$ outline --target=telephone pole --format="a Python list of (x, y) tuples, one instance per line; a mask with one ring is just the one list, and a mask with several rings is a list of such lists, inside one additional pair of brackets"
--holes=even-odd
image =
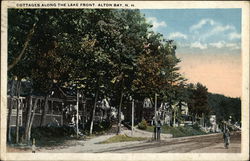
[(79, 131), (78, 127), (79, 121), (79, 92), (77, 88), (77, 96), (76, 109), (76, 113), (77, 111), (76, 116), (76, 127), (77, 139), (78, 137)]
[(155, 112), (154, 119), (155, 117), (154, 121), (155, 123), (154, 136), (155, 141), (157, 138), (156, 139), (157, 129), (157, 117), (156, 119), (157, 115), (156, 113), (157, 111), (157, 95), (155, 92)]
[(131, 133), (133, 137), (134, 127), (134, 99), (132, 99), (132, 122)]

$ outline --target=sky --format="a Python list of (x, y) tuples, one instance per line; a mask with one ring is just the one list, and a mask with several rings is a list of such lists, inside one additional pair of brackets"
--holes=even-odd
[(163, 34), (164, 38), (174, 40), (177, 46), (177, 50), (176, 51), (177, 57), (181, 59), (179, 66), (181, 67), (180, 72), (187, 78), (189, 82), (194, 83), (200, 82), (207, 87), (209, 92), (221, 94), (232, 97), (241, 97), (241, 75), (242, 77), (241, 68), (241, 9), (147, 9), (141, 11), (145, 16), (147, 21), (153, 25), (153, 31)]

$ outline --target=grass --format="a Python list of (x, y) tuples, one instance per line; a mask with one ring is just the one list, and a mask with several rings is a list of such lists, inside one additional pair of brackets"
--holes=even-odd
[[(33, 139), (35, 139), (35, 145), (38, 147), (49, 147), (64, 146), (68, 141), (81, 140), (86, 138), (82, 137), (77, 138), (73, 129), (68, 127), (35, 127), (37, 128), (32, 128), (31, 133), (31, 137), (29, 142), (28, 143), (24, 142), (19, 143), (21, 144), (8, 143), (9, 145), (13, 147), (20, 148), (27, 146), (30, 147), (32, 144)], [(24, 134), (23, 130), (21, 130), (21, 136), (23, 136)], [(12, 140), (16, 139), (14, 138), (15, 134), (12, 134)], [(22, 139), (20, 136), (20, 142)]]
[(38, 140), (37, 138), (36, 142), (36, 146), (39, 147), (52, 147), (61, 146), (65, 145), (66, 142), (70, 140), (76, 140), (76, 138), (66, 137), (61, 137), (55, 138), (57, 137), (53, 137), (49, 138), (43, 138)]
[[(111, 126), (109, 122), (102, 122), (94, 125), (93, 130), (93, 134), (91, 135), (88, 134), (88, 130), (87, 130), (83, 132), (81, 129), (81, 132), (86, 133), (84, 137), (76, 138), (76, 136), (75, 132), (73, 128), (67, 126), (57, 127), (40, 127), (32, 128), (31, 133), (31, 138), (29, 142), (30, 143), (24, 143), (25, 145), (30, 147), (32, 144), (33, 137), (35, 140), (35, 145), (38, 147), (51, 147), (49, 148), (60, 146), (64, 146), (69, 144), (69, 142), (76, 142), (76, 140), (90, 139), (96, 136), (104, 134), (105, 132), (111, 128)], [(18, 144), (10, 143), (7, 144), (11, 146), (11, 147), (15, 147), (20, 148), (18, 147), (23, 147), (24, 145), (19, 146)], [(15, 140), (15, 129), (12, 129), (12, 140)], [(24, 128), (20, 128), (20, 136), (24, 135)], [(90, 128), (86, 126), (86, 130)], [(22, 141), (21, 136), (20, 138)]]
[[(161, 132), (167, 134), (172, 134), (174, 138), (175, 137), (182, 137), (187, 136), (202, 135), (206, 134), (206, 133), (199, 129), (191, 127), (192, 126), (180, 127), (172, 127), (164, 125), (165, 126), (162, 126)], [(153, 132), (154, 130), (154, 126), (148, 126), (146, 130), (146, 131)]]
[(114, 136), (102, 142), (100, 142), (100, 144), (115, 143), (120, 142), (135, 141), (142, 141), (148, 139), (144, 137), (130, 137), (126, 135), (117, 135), (115, 136)]

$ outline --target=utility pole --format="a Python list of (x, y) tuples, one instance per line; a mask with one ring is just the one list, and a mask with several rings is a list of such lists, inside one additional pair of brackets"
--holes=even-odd
[(133, 137), (134, 127), (134, 99), (132, 99), (132, 122), (131, 133)]
[(156, 113), (157, 111), (157, 95), (155, 92), (155, 117), (154, 115), (155, 119), (154, 120), (155, 124), (155, 128), (154, 133), (155, 131), (154, 136), (155, 140), (156, 140), (157, 128), (157, 117), (156, 119), (157, 115)]
[(77, 96), (76, 109), (77, 113), (76, 114), (76, 129), (77, 137), (78, 139), (79, 128), (78, 130), (79, 118), (79, 92), (77, 88)]
[[(83, 108), (82, 121), (82, 122), (83, 128), (82, 126), (83, 130), (85, 130), (85, 126), (86, 114), (86, 99), (83, 101), (82, 99)], [(83, 96), (82, 95), (82, 97), (83, 97)], [(85, 97), (84, 96), (84, 98), (85, 98)]]
[(156, 119), (157, 115), (156, 112), (157, 114), (157, 94), (155, 92), (155, 117), (154, 115), (155, 119), (154, 122), (155, 120), (155, 126), (157, 122), (157, 117)]

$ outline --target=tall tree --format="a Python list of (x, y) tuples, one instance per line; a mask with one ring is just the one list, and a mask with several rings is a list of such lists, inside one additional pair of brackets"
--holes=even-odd
[(140, 93), (146, 97), (150, 98), (153, 105), (153, 98), (156, 92), (158, 94), (162, 101), (167, 102), (171, 107), (174, 103), (176, 98), (176, 92), (181, 82), (186, 80), (178, 73), (179, 67), (178, 69), (177, 64), (181, 61), (176, 57), (175, 52), (176, 47), (171, 39), (167, 41), (163, 39), (161, 34), (149, 33), (147, 41), (144, 45), (144, 53), (139, 56), (138, 63), (137, 77), (134, 81), (135, 88), (137, 93)]
[(208, 100), (208, 92), (206, 86), (202, 85), (201, 83), (197, 83), (194, 88), (191, 89), (191, 94), (189, 99), (188, 106), (190, 110), (190, 111), (193, 115), (194, 119), (195, 122), (197, 117), (202, 117), (204, 114), (205, 116), (207, 115), (211, 112), (211, 108), (209, 107)]

